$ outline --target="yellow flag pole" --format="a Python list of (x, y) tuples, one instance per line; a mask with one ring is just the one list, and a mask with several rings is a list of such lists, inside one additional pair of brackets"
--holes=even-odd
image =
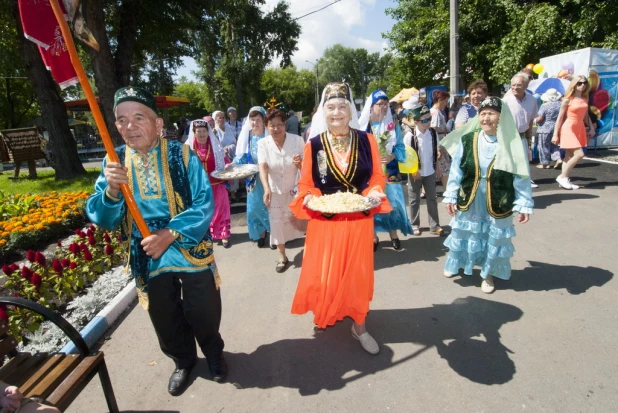
[[(77, 53), (70, 30), (59, 4), (57, 0), (50, 0), (50, 4), (57, 20), (74, 68), (87, 99), (99, 131), (109, 159), (112, 162), (119, 162), (118, 158), (98, 104), (95, 97), (80, 59)], [(149, 237), (150, 232), (138, 208), (134, 198), (127, 184), (122, 184), (120, 187), (124, 197), (127, 206), (143, 238)]]

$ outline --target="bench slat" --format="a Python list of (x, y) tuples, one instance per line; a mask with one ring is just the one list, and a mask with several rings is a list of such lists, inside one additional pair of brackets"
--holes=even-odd
[(10, 359), (5, 365), (0, 368), (0, 379), (6, 382), (5, 378), (13, 371), (19, 367), (24, 362), (31, 357), (30, 353), (19, 353), (18, 355)]
[(96, 372), (96, 370), (104, 358), (102, 352), (97, 352), (96, 354), (85, 357), (71, 373), (52, 393), (47, 399), (51, 403), (55, 406), (67, 406), (71, 400), (75, 398), (76, 394), (72, 397), (76, 390), (83, 388), (90, 380)]
[(7, 355), (10, 351), (15, 349), (17, 346), (17, 341), (13, 336), (9, 335), (6, 336), (0, 340), (0, 357), (3, 357)]
[(50, 371), (64, 359), (65, 355), (62, 353), (58, 353), (50, 356), (48, 358), (42, 366), (35, 372), (32, 375), (20, 388), (21, 393), (25, 395), (29, 393)]
[(49, 395), (72, 371), (81, 361), (81, 356), (73, 354), (70, 354), (65, 356), (63, 360), (62, 360), (27, 394), (25, 394), (25, 397), (29, 397), (38, 396), (46, 399)]
[(15, 386), (20, 387), (33, 373), (37, 371), (42, 364), (46, 361), (48, 357), (48, 353), (38, 353), (28, 358), (24, 363), (23, 363), (9, 373), (4, 380), (5, 382)]

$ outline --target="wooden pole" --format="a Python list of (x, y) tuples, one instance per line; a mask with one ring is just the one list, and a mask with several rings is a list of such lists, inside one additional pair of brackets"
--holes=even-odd
[[(103, 117), (83, 67), (76, 50), (70, 30), (59, 4), (57, 0), (49, 0), (58, 23), (70, 57), (71, 61), (87, 99), (97, 126), (101, 134), (102, 140), (110, 162), (120, 163), (117, 155)], [(122, 184), (120, 187), (124, 197), (127, 206), (143, 238), (149, 237), (150, 232), (140, 212), (127, 184)]]

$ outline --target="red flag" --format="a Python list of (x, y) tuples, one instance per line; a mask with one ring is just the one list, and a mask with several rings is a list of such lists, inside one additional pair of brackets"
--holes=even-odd
[[(44, 63), (58, 84), (63, 89), (79, 82), (77, 75), (73, 66), (63, 38), (61, 34), (59, 25), (52, 10), (49, 0), (18, 0), (19, 10), (25, 37), (38, 45)], [(66, 15), (62, 2), (59, 3)]]

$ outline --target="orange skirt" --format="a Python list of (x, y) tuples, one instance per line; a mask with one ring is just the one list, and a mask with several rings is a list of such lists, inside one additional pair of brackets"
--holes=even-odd
[(299, 281), (291, 310), (293, 314), (304, 314), (311, 310), (314, 314), (314, 322), (320, 329), (330, 326), (348, 316), (359, 324), (364, 324), (374, 289), (374, 258), (373, 245), (374, 225), (373, 214), (367, 216), (361, 213), (335, 215), (332, 219), (314, 216), (308, 224), (303, 262)]

